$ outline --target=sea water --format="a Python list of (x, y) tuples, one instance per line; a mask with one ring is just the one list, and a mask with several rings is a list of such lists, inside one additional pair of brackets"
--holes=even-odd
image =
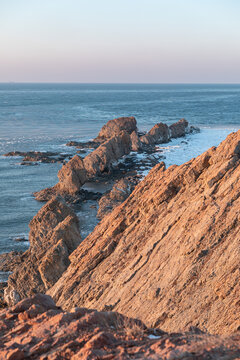
[[(63, 153), (70, 153), (75, 150), (65, 145), (69, 140), (85, 141), (95, 137), (104, 123), (113, 118), (124, 116), (136, 116), (139, 130), (148, 131), (155, 123), (163, 122), (169, 125), (184, 117), (193, 125), (201, 127), (200, 133), (177, 139), (167, 144), (159, 146), (159, 154), (164, 157), (167, 166), (174, 164), (178, 165), (198, 155), (212, 146), (217, 146), (230, 133), (240, 128), (240, 85), (183, 85), (87, 84), (0, 84), (0, 253), (16, 250), (25, 250), (28, 246), (27, 238), (29, 230), (28, 223), (37, 212), (43, 204), (35, 201), (32, 193), (53, 185), (57, 182), (57, 173), (62, 164), (41, 164), (37, 166), (20, 166), (21, 159), (17, 157), (5, 157), (1, 155), (10, 151), (55, 151)], [(27, 241), (19, 242), (14, 240), (20, 237), (25, 237)], [(137, 160), (144, 160), (143, 155), (136, 155)], [(90, 226), (84, 229), (85, 235), (91, 230)], [(142, 174), (146, 175), (148, 169), (143, 169)], [(80, 214), (84, 218), (84, 210)]]

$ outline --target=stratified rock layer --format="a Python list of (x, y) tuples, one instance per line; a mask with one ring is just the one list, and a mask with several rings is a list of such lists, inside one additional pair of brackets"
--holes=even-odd
[(69, 258), (70, 253), (78, 246), (81, 240), (78, 225), (78, 218), (68, 206), (64, 202), (61, 198), (54, 198), (41, 208), (35, 217), (30, 221), (30, 233), (29, 235), (30, 249), (20, 256), (21, 263), (18, 259), (18, 263), (14, 268), (13, 274), (9, 276), (8, 286), (4, 293), (4, 298), (8, 305), (13, 305), (21, 299), (31, 295), (37, 292), (44, 292), (48, 289), (59, 279), (70, 263)]
[(198, 157), (180, 166), (171, 166), (166, 170), (163, 163), (154, 167), (146, 177), (135, 189), (128, 199), (101, 222), (70, 256), (71, 265), (49, 292), (58, 304), (68, 310), (75, 305), (99, 309), (113, 309), (126, 315), (142, 319), (149, 326), (157, 326), (167, 331), (178, 329), (185, 329), (192, 324), (213, 333), (233, 332), (240, 326), (239, 311), (240, 271), (239, 267), (240, 259), (239, 227), (240, 213), (240, 132), (230, 134), (217, 148), (212, 148)]
[(51, 298), (45, 295), (39, 294), (30, 299), (25, 299), (12, 308), (0, 312), (0, 332), (1, 336), (0, 347), (0, 360), (42, 359), (61, 360), (69, 359), (73, 360), (124, 359), (170, 359), (174, 360), (183, 359), (219, 360), (240, 358), (240, 333), (228, 337), (210, 336), (193, 327), (186, 333), (175, 333), (169, 334), (152, 329), (148, 329), (141, 321), (125, 317), (115, 312), (100, 312), (83, 308), (74, 308), (70, 313), (64, 312), (54, 304)]
[(130, 134), (134, 131), (137, 131), (137, 123), (135, 117), (131, 116), (132, 117), (123, 117), (110, 120), (103, 126), (99, 133), (97, 137), (94, 141), (97, 142), (104, 142), (114, 136), (118, 136), (121, 131), (124, 131)]

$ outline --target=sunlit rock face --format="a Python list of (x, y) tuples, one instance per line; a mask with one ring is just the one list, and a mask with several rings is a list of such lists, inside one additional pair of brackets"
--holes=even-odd
[(100, 310), (106, 308), (118, 311), (128, 316), (140, 318), (149, 326), (156, 326), (168, 331), (186, 329), (190, 324), (207, 330), (212, 333), (225, 333), (235, 331), (239, 326), (239, 263), (240, 153), (240, 132), (230, 134), (217, 148), (213, 147), (201, 155), (180, 166), (172, 166), (166, 169), (163, 163), (156, 165), (122, 205), (118, 206), (110, 215), (105, 216), (101, 222), (70, 256), (71, 264), (54, 286), (48, 292), (60, 306), (69, 309), (74, 306), (83, 306)]

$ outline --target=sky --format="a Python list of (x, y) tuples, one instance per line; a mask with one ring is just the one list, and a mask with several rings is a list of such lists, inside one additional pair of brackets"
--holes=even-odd
[(45, 0), (0, 0), (0, 82), (60, 82), (101, 83), (240, 83), (240, 0)]

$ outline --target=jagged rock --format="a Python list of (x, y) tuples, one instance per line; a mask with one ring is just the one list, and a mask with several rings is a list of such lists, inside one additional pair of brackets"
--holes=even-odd
[(66, 164), (59, 170), (58, 174), (59, 182), (54, 187), (45, 189), (34, 193), (35, 199), (42, 201), (49, 199), (53, 196), (59, 194), (63, 196), (69, 195), (73, 196), (79, 193), (83, 184), (88, 180), (97, 176), (104, 172), (109, 171), (114, 163), (116, 163), (121, 157), (130, 153), (131, 149), (131, 141), (130, 136), (126, 131), (121, 131), (118, 136), (114, 136), (102, 144), (95, 150), (83, 159), (80, 156), (76, 155)]
[(145, 321), (148, 326), (156, 326), (168, 331), (185, 329), (190, 325), (205, 329), (212, 333), (224, 333), (236, 331), (240, 327), (239, 308), (239, 293), (240, 289), (239, 258), (240, 158), (240, 131), (230, 134), (217, 148), (213, 147), (198, 157), (180, 166), (172, 166), (165, 170), (163, 162), (154, 167), (123, 204), (115, 209), (110, 215), (105, 216), (101, 222), (70, 256), (71, 264), (59, 280), (48, 292), (57, 302), (67, 310), (74, 306), (83, 306), (100, 310), (107, 306), (128, 316), (137, 317)]
[(169, 126), (170, 136), (172, 138), (176, 138), (185, 136), (185, 135), (188, 131), (188, 121), (187, 121), (184, 119), (180, 119), (179, 121)]
[(151, 146), (156, 144), (165, 143), (169, 141), (170, 139), (170, 135), (169, 128), (166, 124), (162, 123), (159, 123), (155, 125), (154, 126), (147, 134), (140, 137), (140, 141), (145, 144)]
[(130, 134), (134, 131), (137, 131), (137, 123), (135, 117), (131, 116), (132, 117), (122, 117), (114, 119), (109, 121), (103, 126), (98, 135), (96, 139), (93, 140), (96, 142), (104, 142), (112, 137), (117, 136), (123, 131), (128, 132), (126, 133)]
[(130, 136), (131, 140), (131, 150), (134, 151), (138, 151), (142, 150), (142, 144), (139, 137), (137, 132), (135, 131), (133, 131)]
[(0, 254), (0, 271), (6, 272), (14, 270), (14, 268), (22, 262), (21, 258), (22, 252), (20, 251), (10, 251), (12, 252)]
[(83, 160), (85, 168), (89, 178), (111, 169), (112, 164), (116, 162), (125, 155), (129, 154), (131, 150), (131, 141), (130, 136), (126, 131), (121, 131), (118, 135), (113, 137), (106, 141), (95, 150), (87, 156)]
[(66, 205), (62, 199), (57, 197), (53, 199), (43, 206), (34, 218), (30, 221), (30, 232), (29, 237), (30, 247), (21, 257), (21, 261), (14, 269), (13, 274), (9, 276), (8, 286), (4, 293), (4, 298), (8, 305), (12, 305), (21, 299), (37, 292), (44, 292), (48, 289), (58, 280), (69, 265), (69, 255), (79, 244), (81, 240), (78, 227), (78, 219), (71, 209)]
[(240, 355), (239, 345), (240, 341), (240, 332), (227, 337), (213, 336), (202, 332), (195, 328), (190, 328), (188, 332), (168, 334), (158, 329), (148, 329), (141, 321), (127, 317), (115, 312), (100, 312), (83, 308), (74, 308), (68, 313), (55, 305), (51, 298), (45, 295), (39, 294), (30, 299), (25, 299), (12, 308), (1, 310), (0, 315), (1, 341), (0, 348), (0, 360), (38, 359), (70, 359), (74, 360), (81, 359), (172, 359), (199, 359), (204, 360), (237, 359)]
[(100, 219), (104, 217), (105, 215), (110, 213), (115, 207), (119, 205), (126, 200), (126, 198), (130, 195), (137, 183), (138, 182), (136, 178), (123, 178), (121, 179), (115, 183), (111, 191), (103, 195), (99, 201), (99, 207), (97, 215)]
[(87, 174), (83, 160), (80, 156), (76, 155), (67, 163), (68, 164), (63, 165), (61, 169), (59, 170), (58, 175), (59, 180), (57, 189), (60, 193), (64, 193), (74, 194), (79, 191), (81, 187), (86, 181), (88, 177)]

